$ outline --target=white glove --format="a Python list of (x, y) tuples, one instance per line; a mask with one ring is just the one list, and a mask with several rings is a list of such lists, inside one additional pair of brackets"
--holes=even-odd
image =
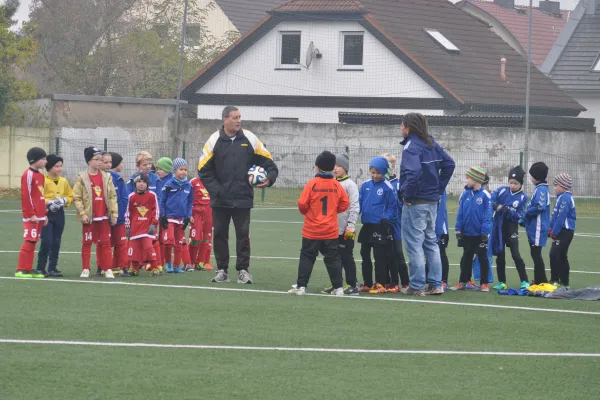
[(67, 203), (67, 199), (63, 197), (59, 197), (61, 198), (57, 198), (54, 200), (57, 205), (61, 208), (65, 206)]
[(62, 208), (60, 206), (56, 204), (56, 200), (55, 200), (48, 203), (48, 207), (51, 212), (56, 212)]

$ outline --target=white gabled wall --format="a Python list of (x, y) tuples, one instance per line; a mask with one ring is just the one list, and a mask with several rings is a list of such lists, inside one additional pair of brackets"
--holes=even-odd
[[(399, 59), (378, 40), (358, 23), (353, 21), (287, 21), (279, 24), (258, 41), (197, 92), (203, 94), (289, 95), (300, 96), (349, 96), (374, 97), (439, 98), (443, 97)], [(322, 54), (322, 59), (314, 59), (310, 69), (292, 70), (277, 70), (279, 57), (278, 50), (278, 39), (281, 31), (301, 31), (301, 60), (303, 64), (308, 46), (312, 41)], [(363, 71), (339, 71), (342, 35), (342, 31), (351, 31), (364, 32)]]

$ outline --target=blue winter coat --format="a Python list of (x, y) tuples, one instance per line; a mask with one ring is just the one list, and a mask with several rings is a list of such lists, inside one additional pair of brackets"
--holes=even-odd
[(564, 192), (558, 196), (552, 215), (550, 226), (552, 230), (552, 234), (558, 235), (563, 229), (566, 229), (575, 231), (576, 227), (576, 211), (574, 198), (571, 192)]
[(435, 230), (436, 235), (438, 238), (442, 235), (448, 235), (449, 230), (449, 226), (447, 208), (447, 195), (445, 189), (440, 198), (438, 205), (436, 221)]
[(392, 225), (394, 233), (392, 238), (395, 240), (402, 240), (401, 228), (402, 210), (402, 203), (399, 199), (398, 193), (399, 187), (399, 179), (395, 176), (391, 176), (389, 181), (392, 186), (394, 190), (397, 201), (397, 215), (394, 221), (392, 221)]
[(526, 233), (530, 244), (540, 247), (545, 247), (547, 240), (550, 223), (550, 200), (549, 191), (547, 183), (541, 183), (536, 186), (534, 190), (530, 201), (524, 213), (519, 222), (520, 225), (525, 227)]
[(527, 196), (521, 189), (513, 194), (508, 186), (502, 186), (495, 190), (491, 195), (494, 212), (498, 206), (507, 206), (509, 210), (505, 213), (502, 213), (504, 220), (512, 222), (518, 222), (523, 214), (527, 203)]
[(391, 224), (397, 216), (397, 210), (398, 208), (396, 194), (391, 184), (386, 180), (376, 182), (370, 180), (362, 183), (359, 193), (359, 201), (361, 216), (361, 222), (364, 224), (379, 224), (382, 219), (387, 219)]
[(156, 190), (157, 198), (160, 205), (161, 194), (162, 196), (162, 189), (165, 184), (173, 178), (173, 173), (170, 173), (163, 178), (158, 177), (156, 185)]
[(491, 196), (483, 186), (480, 190), (475, 190), (465, 187), (465, 190), (461, 196), (459, 202), (455, 228), (456, 232), (460, 232), (465, 236), (487, 236), (491, 234), (492, 210)]
[(400, 143), (404, 145), (402, 157), (400, 172), (401, 191), (403, 195), (404, 202), (412, 202), (418, 199), (435, 202), (439, 201), (441, 194), (445, 189), (453, 173), (455, 166), (453, 159), (433, 140), (434, 145), (430, 146), (420, 138), (414, 135), (409, 135)]
[(116, 225), (120, 225), (125, 223), (125, 214), (128, 204), (129, 196), (129, 192), (124, 180), (119, 173), (113, 171), (109, 171), (112, 177), (113, 182), (117, 196), (118, 216)]
[(162, 189), (162, 194), (159, 201), (160, 213), (161, 216), (167, 216), (168, 218), (179, 219), (190, 218), (192, 217), (193, 195), (193, 189), (191, 184), (188, 180), (182, 185), (175, 184), (174, 179), (172, 179), (165, 183)]

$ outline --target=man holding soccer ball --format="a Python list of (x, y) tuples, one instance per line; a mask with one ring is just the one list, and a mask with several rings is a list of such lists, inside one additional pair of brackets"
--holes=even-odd
[[(238, 275), (238, 283), (248, 284), (252, 283), (252, 277), (248, 270), (250, 261), (250, 241), (249, 236), (250, 210), (253, 206), (254, 187), (261, 188), (272, 186), (277, 178), (278, 169), (266, 147), (251, 131), (241, 129), (241, 113), (236, 107), (228, 106), (222, 110), (223, 126), (210, 136), (203, 149), (198, 166), (198, 175), (209, 193), (214, 225), (213, 247), (218, 271), (212, 282), (229, 282), (228, 268), (229, 264), (229, 226), (232, 219), (236, 233), (236, 268)], [(248, 170), (255, 165), (264, 168), (267, 176), (262, 182), (252, 186), (248, 178)]]

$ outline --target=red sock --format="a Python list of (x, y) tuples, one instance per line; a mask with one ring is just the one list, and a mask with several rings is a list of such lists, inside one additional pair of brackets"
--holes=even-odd
[(112, 260), (112, 256), (110, 244), (106, 243), (99, 242), (96, 246), (96, 256), (100, 263), (100, 268), (105, 271), (112, 268), (111, 266)]
[(174, 247), (174, 259), (173, 266), (179, 266), (181, 265), (182, 257), (182, 251), (181, 244), (177, 243), (176, 243)]
[(206, 263), (210, 263), (210, 256), (212, 249), (212, 243), (211, 243), (207, 241), (203, 241), (200, 243), (199, 256), (199, 261), (202, 262)]
[(158, 240), (154, 240), (156, 241), (153, 241), (153, 247), (156, 255), (156, 259), (158, 263), (158, 265), (162, 265), (163, 263), (163, 252), (161, 248), (162, 247), (159, 241)]
[(166, 263), (168, 263), (172, 261), (172, 250), (174, 246), (170, 244), (165, 244), (164, 246), (165, 254), (163, 254), (163, 257)]
[(189, 250), (191, 263), (196, 264), (201, 261), (198, 260), (198, 253), (200, 246), (200, 244), (194, 244), (194, 241), (191, 242), (193, 243), (189, 245)]
[(24, 271), (31, 271), (35, 255), (36, 242), (30, 241), (24, 241), (21, 249), (19, 253), (17, 268), (17, 271), (21, 270)]
[(186, 266), (191, 264), (191, 258), (189, 250), (189, 246), (186, 244), (182, 244), (181, 246), (181, 250), (183, 262)]
[(81, 255), (82, 259), (82, 268), (83, 270), (87, 269), (88, 270), (90, 269), (91, 251), (92, 243), (90, 242), (84, 242), (82, 245)]

